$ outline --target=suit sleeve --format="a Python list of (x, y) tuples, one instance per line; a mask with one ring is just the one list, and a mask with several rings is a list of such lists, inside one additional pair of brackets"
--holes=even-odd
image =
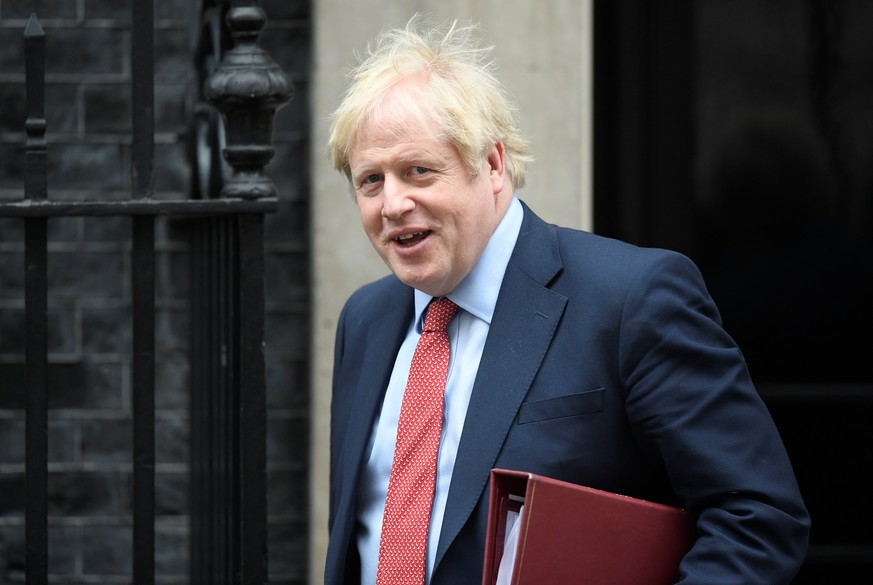
[[(339, 424), (332, 424), (330, 442), (330, 471), (331, 475), (329, 483), (329, 510), (328, 525), (329, 531), (333, 526), (335, 513), (337, 504), (339, 483), (333, 475), (337, 473), (341, 440), (337, 435)], [(337, 373), (341, 368), (344, 353), (345, 325), (348, 306), (345, 306), (339, 316), (335, 339), (333, 374), (332, 381), (337, 379)], [(332, 418), (335, 422), (339, 414), (336, 410), (338, 400), (336, 394), (336, 389), (332, 388), (331, 413)]]
[(626, 405), (631, 424), (648, 451), (659, 455), (681, 505), (696, 519), (698, 538), (680, 565), (680, 584), (789, 584), (802, 563), (808, 543), (809, 521), (789, 460), (773, 420), (753, 384), (740, 350), (722, 327), (716, 307), (707, 292), (700, 273), (689, 259), (674, 253), (656, 254), (642, 269), (629, 289), (622, 312), (620, 342), (620, 368), (627, 390)]

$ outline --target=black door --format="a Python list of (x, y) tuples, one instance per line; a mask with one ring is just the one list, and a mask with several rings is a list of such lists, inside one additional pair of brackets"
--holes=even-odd
[(639, 244), (677, 249), (696, 260), (721, 311), (726, 329), (738, 341), (760, 390), (780, 428), (813, 520), (810, 553), (795, 583), (869, 583), (873, 570), (873, 372), (873, 112), (873, 3), (847, 0), (683, 0), (662, 3), (643, 0), (595, 0), (595, 231)]

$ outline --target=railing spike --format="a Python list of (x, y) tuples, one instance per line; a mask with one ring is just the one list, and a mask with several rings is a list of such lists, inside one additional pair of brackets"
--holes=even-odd
[(26, 26), (24, 34), (25, 38), (40, 36), (44, 36), (44, 31), (42, 27), (36, 14), (32, 13), (30, 17)]

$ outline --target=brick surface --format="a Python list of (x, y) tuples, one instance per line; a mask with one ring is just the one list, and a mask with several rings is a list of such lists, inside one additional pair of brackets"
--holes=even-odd
[(25, 564), (25, 547), (24, 543), (25, 539), (23, 522), (20, 526), (16, 525), (0, 525), (0, 578), (4, 584), (9, 583), (9, 579), (16, 575), (23, 575)]
[(292, 79), (295, 98), (277, 112), (275, 128), (277, 132), (299, 132), (300, 128), (305, 128), (308, 123), (310, 115), (307, 99), (296, 99), (296, 95), (305, 97), (309, 89), (309, 85), (306, 79), (301, 77), (296, 77)]
[(268, 512), (275, 517), (289, 518), (299, 522), (304, 520), (307, 512), (308, 500), (305, 485), (302, 481), (305, 477), (305, 468), (300, 469), (273, 469), (268, 474)]
[(49, 514), (58, 516), (99, 517), (122, 517), (129, 513), (130, 497), (125, 485), (126, 475), (117, 471), (84, 471), (54, 472), (50, 471), (48, 477)]
[(309, 315), (303, 312), (281, 311), (277, 309), (270, 311), (270, 317), (265, 325), (265, 335), (267, 347), (272, 351), (294, 354), (304, 355), (307, 349), (309, 341), (307, 333)]
[[(131, 583), (132, 422), (131, 417), (131, 300), (130, 219), (117, 217), (51, 219), (49, 223), (49, 432), (50, 582), (118, 585)], [(308, 326), (305, 308), (309, 300), (308, 202), (309, 192), (308, 132), (310, 111), (307, 96), (310, 61), (310, 3), (306, 0), (268, 0), (262, 4), (270, 20), (259, 45), (294, 79), (295, 99), (278, 112), (275, 125), (275, 158), (265, 171), (279, 188), (279, 211), (265, 217), (268, 437), (268, 559), (271, 584), (304, 584), (307, 576)], [(57, 200), (98, 199), (115, 201), (130, 198), (131, 172), (131, 3), (114, 0), (0, 0), (0, 199), (13, 200), (22, 198), (26, 107), (22, 30), (31, 12), (37, 12), (46, 32), (47, 64), (46, 105), (49, 197)], [(156, 389), (156, 525), (155, 568), (160, 584), (187, 584), (190, 434), (189, 397), (189, 260), (186, 222), (158, 218), (156, 225)], [(0, 218), (0, 567), (0, 585), (24, 581), (24, 484), (23, 221)], [(192, 175), (188, 141), (194, 60), (189, 36), (197, 5), (189, 0), (156, 0), (154, 198), (187, 198)]]
[(272, 162), (267, 166), (267, 173), (278, 185), (282, 185), (281, 198), (286, 201), (294, 202), (301, 201), (305, 196), (305, 185), (300, 184), (301, 180), (307, 180), (309, 171), (307, 144), (303, 141), (296, 140), (276, 145), (276, 152)]
[[(130, 172), (129, 149), (119, 144), (76, 144), (60, 143), (49, 145), (48, 180), (49, 190), (55, 192), (67, 190), (92, 190), (106, 192), (126, 190), (130, 184)], [(58, 193), (57, 199), (63, 199), (62, 194)]]
[(127, 281), (124, 277), (125, 255), (121, 249), (116, 250), (78, 250), (53, 252), (48, 255), (48, 276), (52, 294), (56, 298), (71, 297), (69, 298), (112, 301), (124, 299)]
[[(60, 243), (65, 244), (75, 243), (79, 241), (81, 232), (82, 218), (70, 217), (51, 218), (48, 222), (48, 241), (52, 244)], [(75, 249), (68, 246), (50, 246), (51, 249)]]
[[(0, 218), (0, 244), (18, 243), (22, 243), (24, 239), (24, 225), (20, 219), (4, 218)], [(0, 252), (0, 286), (3, 286), (4, 280), (8, 276), (13, 276), (12, 271), (16, 274), (20, 274), (21, 270), (15, 270), (9, 269), (3, 273), (2, 270), (6, 262), (11, 260), (14, 255), (19, 255), (18, 251), (11, 253), (7, 253), (4, 257), (3, 252)], [(17, 246), (5, 247), (10, 250), (23, 250), (23, 247)], [(18, 280), (21, 280), (19, 275)]]
[[(64, 420), (49, 420), (48, 447), (48, 462), (53, 463), (74, 463), (78, 457), (77, 444), (77, 422)], [(25, 461), (25, 425), (22, 419), (0, 419), (0, 465), (23, 465)]]
[(162, 525), (160, 521), (156, 524), (155, 547), (155, 572), (157, 577), (187, 577), (189, 563), (188, 544), (189, 532), (185, 524), (172, 524)]
[(94, 526), (88, 528), (82, 544), (83, 575), (132, 575), (132, 561), (130, 553), (132, 545), (132, 529), (127, 526)]
[(281, 19), (308, 19), (310, 15), (310, 4), (309, 0), (263, 0), (261, 4), (263, 8), (268, 14), (270, 19), (276, 20)]
[(128, 53), (125, 47), (126, 34), (119, 30), (98, 28), (76, 29), (48, 29), (46, 37), (46, 74), (61, 74), (66, 76), (85, 75), (117, 76), (125, 74), (127, 67), (123, 59)]
[(156, 389), (155, 401), (157, 409), (186, 409), (188, 405), (188, 386), (190, 374), (190, 367), (186, 354), (175, 352), (157, 352), (156, 357), (156, 379), (155, 383)]
[(292, 78), (305, 75), (308, 70), (311, 59), (309, 51), (309, 40), (307, 36), (305, 27), (301, 27), (294, 30), (297, 34), (289, 36), (285, 30), (274, 28), (267, 28), (263, 33), (260, 40), (259, 46), (270, 54), (274, 61), (279, 64)]
[[(78, 131), (78, 87), (74, 84), (48, 82), (45, 89), (46, 97), (46, 103), (59, 103), (68, 104), (67, 108), (52, 108), (45, 112), (48, 138), (58, 134), (71, 134)], [(0, 110), (0, 133), (11, 133), (6, 139), (9, 146), (19, 146), (23, 143), (26, 117), (26, 90), (23, 82), (5, 82), (0, 85), (0, 102), (3, 106)], [(18, 161), (17, 153), (14, 160)], [(6, 167), (0, 163), (0, 167)]]
[(309, 364), (303, 357), (295, 359), (281, 355), (268, 355), (266, 366), (267, 392), (267, 403), (269, 409), (287, 409), (303, 411), (308, 407), (308, 396), (304, 389), (309, 388)]
[[(49, 310), (47, 314), (48, 340), (48, 349), (50, 353), (59, 354), (70, 354), (76, 352), (78, 344), (76, 321), (76, 315), (68, 311)], [(21, 354), (25, 343), (25, 308), (0, 309), (0, 329), (3, 333), (0, 337), (0, 355), (4, 354), (11, 355)]]
[[(15, 143), (0, 143), (0, 189), (14, 189), (20, 192), (15, 199), (20, 199), (23, 192), (23, 181), (24, 145), (20, 142)], [(20, 140), (24, 139), (23, 133)]]
[(132, 426), (128, 420), (98, 420), (87, 420), (81, 422), (81, 459), (83, 463), (122, 463), (131, 461), (132, 445)]
[(0, 132), (22, 132), (24, 129), (24, 122), (26, 118), (25, 99), (25, 88), (24, 83), (8, 83), (0, 85), (0, 103), (4, 104), (0, 111)]
[(155, 499), (156, 515), (161, 516), (182, 516), (186, 514), (188, 509), (188, 493), (189, 479), (187, 473), (177, 472), (157, 472), (155, 479)]
[(8, 27), (0, 27), (0, 45), (3, 49), (0, 53), (0, 74), (24, 75), (24, 47), (23, 40), (24, 24), (19, 27), (14, 28)]
[(129, 133), (131, 129), (131, 91), (129, 83), (118, 83), (116, 84), (100, 84), (86, 85), (82, 87), (84, 117), (84, 129), (86, 133)]
[(157, 301), (169, 303), (173, 301), (183, 302), (187, 300), (190, 288), (190, 281), (188, 277), (189, 259), (185, 251), (181, 250), (174, 250), (156, 253), (156, 293)]
[(68, 0), (3, 0), (2, 5), (3, 12), (2, 15), (5, 18), (28, 18), (32, 13), (36, 13), (40, 19), (53, 18), (74, 18), (76, 15), (76, 3)]
[(305, 585), (308, 581), (305, 566), (301, 566), (297, 559), (305, 558), (307, 547), (307, 529), (305, 523), (290, 523), (274, 524), (269, 527), (268, 534), (269, 547), (271, 552), (270, 563), (271, 572), (281, 576), (281, 579), (271, 579), (270, 583), (283, 583)]
[[(20, 291), (24, 284), (24, 257), (22, 252), (6, 252), (0, 251), (0, 301), (11, 300), (18, 300), (21, 296)], [(8, 330), (4, 327), (1, 332), (5, 335), (11, 335), (16, 332)]]
[(0, 472), (0, 516), (24, 517), (26, 490), (24, 473), (10, 473)]
[(163, 29), (159, 28), (155, 30), (155, 45), (157, 49), (155, 55), (155, 82), (160, 83), (185, 83), (191, 71), (188, 32), (185, 28), (181, 27), (177, 29)]
[(50, 525), (48, 536), (48, 570), (51, 575), (72, 575), (76, 573), (76, 564), (81, 555), (81, 544), (83, 540), (83, 529), (78, 526), (64, 526)]
[(156, 345), (157, 349), (167, 352), (175, 350), (184, 351), (188, 351), (189, 326), (189, 316), (186, 310), (160, 310), (156, 316)]
[(132, 331), (132, 319), (130, 310), (126, 307), (122, 309), (106, 308), (87, 309), (82, 311), (83, 351), (90, 355), (107, 354), (111, 355), (128, 354), (132, 351), (131, 335)]
[[(89, 18), (110, 19), (116, 22), (129, 25), (131, 14), (131, 7), (129, 3), (112, 0), (84, 0), (85, 16)], [(159, 5), (164, 2), (158, 2)]]
[(127, 246), (130, 242), (131, 226), (130, 219), (125, 217), (87, 217), (79, 219), (83, 225), (81, 241), (91, 243), (123, 243)]
[[(81, 89), (78, 84), (61, 82), (47, 82), (46, 87), (46, 104), (67, 104), (67, 107), (57, 107), (48, 109), (45, 113), (47, 128), (47, 136), (50, 140), (57, 135), (74, 135), (80, 132), (80, 97)], [(23, 132), (26, 113), (22, 118), (18, 128)]]
[(289, 252), (277, 251), (270, 254), (265, 258), (266, 270), (265, 278), (266, 284), (266, 302), (268, 306), (286, 307), (304, 303), (309, 299), (309, 289), (305, 285), (308, 274), (308, 258), (303, 250)]
[(176, 144), (158, 144), (155, 148), (155, 165), (156, 171), (155, 188), (159, 193), (163, 191), (173, 192), (175, 198), (187, 196), (189, 181), (190, 167), (187, 161), (186, 144), (174, 143)]
[(155, 127), (157, 132), (172, 132), (181, 133), (186, 132), (188, 127), (187, 112), (184, 106), (187, 93), (187, 86), (180, 84), (166, 84), (158, 83), (155, 87)]
[(49, 425), (48, 448), (48, 459), (50, 463), (72, 464), (76, 464), (80, 462), (79, 426), (79, 422), (71, 420), (50, 420)]
[(126, 370), (122, 364), (83, 362), (69, 364), (50, 364), (48, 372), (49, 398), (49, 408), (101, 410), (102, 411), (120, 409), (123, 405), (123, 381)]
[[(124, 371), (122, 364), (100, 363), (83, 362), (68, 364), (50, 363), (47, 372), (49, 392), (49, 407), (63, 409), (84, 409), (103, 411), (120, 409), (123, 405), (122, 392), (122, 382)], [(25, 368), (23, 363), (0, 363), (0, 377), (3, 381), (3, 390), (0, 394), (0, 409), (23, 409), (25, 401)]]
[(156, 421), (156, 433), (155, 458), (157, 463), (187, 464), (190, 456), (189, 441), (189, 423), (187, 417), (175, 416), (167, 416)]
[(306, 462), (305, 455), (308, 451), (309, 445), (308, 435), (309, 429), (305, 420), (300, 417), (284, 417), (268, 420), (267, 447), (268, 461), (275, 466), (303, 468)]
[(3, 392), (0, 392), (0, 408), (5, 410), (14, 409), (16, 410), (24, 408), (25, 398), (24, 390), (25, 382), (25, 369), (23, 363), (10, 363), (0, 363), (0, 377), (3, 381)]
[(302, 199), (291, 199), (292, 190), (280, 192), (283, 198), (279, 203), (279, 210), (268, 217), (265, 223), (265, 239), (268, 246), (272, 243), (278, 243), (293, 244), (303, 251), (308, 239), (308, 228), (306, 217), (307, 202)]

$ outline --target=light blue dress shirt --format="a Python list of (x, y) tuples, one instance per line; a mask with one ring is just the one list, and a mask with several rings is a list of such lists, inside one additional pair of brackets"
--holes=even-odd
[[(444, 416), (439, 451), (435, 493), (428, 538), (426, 571), (428, 582), (432, 572), (457, 451), (473, 386), (502, 280), (521, 227), (523, 212), (520, 202), (515, 197), (472, 272), (447, 296), (461, 308), (447, 327), (452, 350), (445, 392)], [(357, 544), (361, 559), (362, 585), (374, 585), (376, 578), (382, 520), (401, 404), (413, 353), (421, 333), (424, 312), (432, 297), (416, 289), (415, 294), (415, 316), (398, 353), (388, 386), (380, 415), (375, 422), (370, 438), (369, 457), (363, 472), (358, 497), (358, 531)]]

